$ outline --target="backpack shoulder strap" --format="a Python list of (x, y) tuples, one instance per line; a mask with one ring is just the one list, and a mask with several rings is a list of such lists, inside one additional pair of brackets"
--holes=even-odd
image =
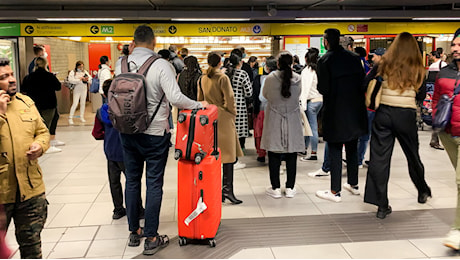
[(129, 56), (123, 56), (121, 62), (121, 73), (125, 73), (129, 72), (128, 61), (127, 63), (128, 57)]
[(146, 74), (150, 67), (159, 57), (160, 56), (157, 56), (153, 55), (149, 57), (139, 69), (137, 72), (138, 74), (142, 74), (142, 75), (146, 76)]

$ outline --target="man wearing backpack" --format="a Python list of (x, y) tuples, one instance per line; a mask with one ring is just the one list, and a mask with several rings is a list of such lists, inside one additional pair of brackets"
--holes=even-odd
[[(163, 191), (162, 190), (164, 173), (168, 155), (170, 137), (168, 119), (170, 112), (169, 103), (181, 109), (196, 109), (209, 106), (207, 102), (198, 102), (191, 100), (182, 94), (176, 80), (176, 76), (168, 61), (158, 58), (150, 67), (145, 75), (146, 83), (145, 82), (148, 114), (149, 119), (156, 113), (153, 120), (146, 130), (141, 133), (131, 134), (121, 134), (121, 140), (124, 152), (124, 161), (126, 169), (126, 178), (125, 197), (130, 235), (128, 246), (139, 246), (141, 237), (146, 237), (143, 254), (151, 255), (157, 252), (159, 248), (166, 246), (169, 241), (167, 236), (158, 234), (159, 217)], [(153, 30), (148, 25), (141, 25), (135, 30), (134, 37), (135, 47), (132, 54), (128, 56), (128, 64), (130, 72), (135, 72), (152, 56), (158, 56), (154, 49), (156, 43)], [(144, 229), (140, 228), (139, 219), (139, 200), (144, 162), (146, 163), (146, 186), (145, 225)], [(119, 59), (116, 64), (115, 75), (121, 74), (122, 59)]]

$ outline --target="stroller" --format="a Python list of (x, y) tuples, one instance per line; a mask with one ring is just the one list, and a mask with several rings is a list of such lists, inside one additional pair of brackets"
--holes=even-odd
[(419, 104), (419, 110), (417, 124), (418, 128), (423, 131), (424, 129), (424, 124), (431, 126), (432, 124), (432, 98), (434, 90), (434, 83), (428, 83), (427, 81), (426, 86), (426, 95), (425, 99), (421, 102)]

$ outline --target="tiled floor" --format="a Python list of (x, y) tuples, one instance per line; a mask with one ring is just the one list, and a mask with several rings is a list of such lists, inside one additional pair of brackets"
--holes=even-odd
[[(142, 251), (142, 246), (133, 248), (127, 246), (128, 229), (126, 216), (119, 220), (112, 220), (112, 204), (109, 190), (105, 159), (102, 142), (94, 140), (91, 135), (91, 126), (94, 116), (87, 107), (86, 125), (77, 123), (73, 126), (66, 126), (67, 115), (62, 115), (57, 132), (58, 139), (66, 142), (61, 153), (44, 155), (40, 160), (44, 173), (48, 199), (50, 203), (47, 223), (42, 235), (44, 258), (130, 258), (138, 256)], [(344, 191), (341, 203), (334, 203), (322, 200), (315, 196), (316, 190), (329, 188), (329, 179), (314, 179), (307, 177), (307, 173), (318, 169), (321, 165), (322, 159), (316, 162), (298, 162), (297, 187), (298, 193), (294, 199), (283, 198), (276, 200), (266, 196), (263, 191), (269, 184), (267, 165), (262, 165), (256, 162), (252, 139), (247, 139), (248, 155), (240, 159), (249, 166), (244, 169), (235, 171), (235, 194), (245, 202), (240, 205), (224, 204), (222, 214), (223, 219), (246, 218), (267, 218), (272, 217), (375, 212), (375, 207), (362, 203), (363, 196), (354, 196)], [(278, 258), (433, 258), (458, 257), (457, 253), (446, 248), (440, 243), (441, 238), (427, 238), (421, 237), (417, 239), (390, 241), (374, 241), (345, 243), (334, 243), (285, 247), (248, 248), (234, 253), (232, 258), (263, 258), (267, 259)], [(425, 165), (427, 182), (432, 188), (433, 198), (424, 205), (416, 203), (417, 192), (407, 174), (407, 163), (399, 146), (396, 146), (393, 156), (389, 189), (389, 199), (394, 211), (428, 209), (454, 208), (456, 204), (456, 188), (454, 171), (445, 152), (432, 149), (428, 145), (431, 133), (423, 130), (420, 134), (420, 154)], [(160, 232), (168, 234), (170, 238), (177, 236), (176, 211), (177, 173), (177, 163), (173, 158), (171, 149), (166, 170), (164, 192), (160, 221)], [(14, 225), (11, 225), (7, 237), (8, 244), (16, 251), (14, 258), (20, 258), (14, 236)], [(360, 191), (364, 190), (366, 168), (360, 170)], [(319, 144), (319, 153), (322, 157), (324, 144)], [(283, 183), (286, 176), (282, 176)]]

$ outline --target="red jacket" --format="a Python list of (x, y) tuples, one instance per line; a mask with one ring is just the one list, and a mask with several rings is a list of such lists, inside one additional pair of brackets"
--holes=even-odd
[[(436, 106), (439, 99), (441, 95), (446, 94), (452, 96), (454, 92), (455, 87), (459, 85), (460, 81), (460, 75), (456, 63), (454, 62), (445, 67), (441, 69), (436, 78), (432, 104), (433, 109), (432, 114), (433, 119), (436, 113)], [(446, 128), (445, 131), (453, 136), (460, 136), (460, 97), (455, 97), (452, 108), (452, 115), (450, 123)]]

